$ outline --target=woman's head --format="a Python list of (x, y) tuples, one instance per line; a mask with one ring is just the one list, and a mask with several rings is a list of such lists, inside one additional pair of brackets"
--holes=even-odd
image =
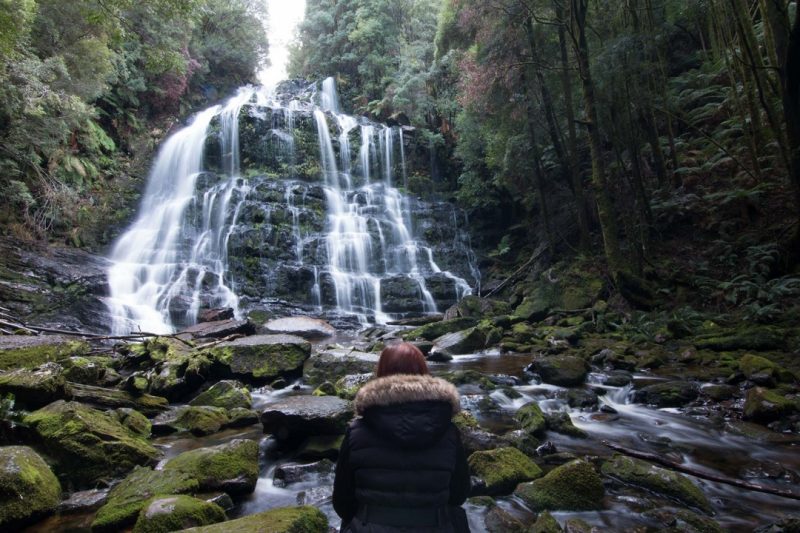
[(377, 377), (383, 377), (398, 374), (405, 374), (428, 375), (429, 371), (423, 354), (416, 346), (410, 343), (405, 342), (386, 347), (380, 354), (377, 371)]

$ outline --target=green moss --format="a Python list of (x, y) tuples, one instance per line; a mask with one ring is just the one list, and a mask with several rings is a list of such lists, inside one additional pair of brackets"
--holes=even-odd
[(58, 480), (44, 461), (33, 449), (23, 446), (6, 446), (0, 448), (0, 526), (53, 510), (57, 507), (61, 497), (61, 487)]
[(522, 429), (531, 434), (537, 436), (541, 436), (544, 432), (546, 428), (546, 420), (542, 411), (536, 402), (530, 402), (519, 409), (515, 415), (515, 419), (518, 421)]
[[(302, 339), (292, 342), (289, 336), (275, 335), (277, 336), (257, 336), (240, 339), (211, 348), (207, 352), (212, 359), (230, 367), (234, 374), (254, 379), (261, 382), (276, 378), (288, 372), (292, 372), (302, 368), (303, 364), (310, 354), (310, 344)], [(287, 342), (279, 342), (279, 337), (285, 338)], [(264, 342), (259, 342), (259, 337), (263, 338)]]
[(457, 428), (462, 431), (466, 429), (479, 429), (479, 425), (477, 421), (474, 416), (469, 413), (465, 411), (461, 411), (453, 417), (452, 421)]
[(750, 380), (760, 375), (763, 378), (770, 379), (776, 382), (792, 383), (796, 380), (795, 376), (790, 372), (772, 361), (764, 357), (750, 354), (746, 354), (740, 359), (738, 363), (740, 371)]
[(121, 424), (113, 413), (105, 413), (75, 402), (57, 401), (25, 417), (23, 422), (32, 429), (43, 444), (49, 456), (56, 460), (56, 470), (59, 476), (80, 485), (89, 484), (99, 479), (117, 476), (128, 472), (136, 465), (153, 462), (158, 455), (158, 451), (144, 439)]
[(176, 495), (172, 496), (158, 496), (147, 501), (141, 511), (132, 533), (167, 533), (193, 527), (202, 526), (222, 522), (226, 519), (225, 512), (218, 505), (185, 495)]
[(146, 502), (154, 496), (192, 493), (198, 490), (199, 484), (197, 480), (188, 475), (178, 472), (155, 471), (149, 468), (138, 467), (121, 482), (110, 491), (108, 501), (98, 512), (92, 525), (92, 531), (117, 531), (126, 526), (133, 524)]
[(117, 419), (127, 428), (135, 434), (145, 437), (149, 437), (151, 433), (151, 423), (146, 417), (137, 411), (127, 408), (120, 408), (115, 411)]
[(18, 407), (31, 408), (37, 408), (59, 399), (63, 399), (66, 395), (66, 382), (60, 368), (56, 365), (46, 365), (39, 369), (19, 369), (0, 375), (0, 395), (13, 394)]
[(307, 505), (299, 507), (290, 507), (273, 509), (269, 511), (214, 525), (190, 529), (186, 532), (199, 533), (327, 533), (328, 529), (327, 517), (318, 509)]
[(604, 495), (604, 490), (601, 478), (588, 462), (578, 459), (556, 468), (550, 472), (544, 477), (528, 483), (520, 484), (514, 492), (527, 505), (535, 511), (546, 510), (593, 510), (601, 508)]
[(258, 475), (258, 444), (254, 441), (241, 439), (237, 439), (230, 442), (216, 446), (187, 451), (168, 461), (164, 467), (164, 472), (177, 472), (185, 474), (199, 481), (201, 489), (209, 491), (221, 490), (231, 493), (246, 493), (254, 490)]
[(769, 326), (752, 326), (750, 327), (740, 327), (735, 329), (716, 331), (712, 333), (695, 337), (693, 344), (699, 349), (708, 349), (717, 351), (744, 350), (764, 351), (785, 348), (787, 332), (777, 327)]
[(476, 451), (468, 459), (471, 472), (485, 482), (485, 491), (490, 494), (501, 494), (511, 492), (518, 483), (533, 480), (542, 476), (542, 471), (537, 464), (516, 448), (508, 447), (485, 451)]
[(427, 324), (418, 328), (413, 329), (402, 334), (403, 339), (408, 340), (412, 340), (420, 338), (430, 341), (446, 334), (467, 329), (475, 326), (478, 322), (477, 318), (463, 317)]
[(557, 520), (548, 512), (544, 511), (538, 515), (536, 522), (531, 527), (528, 533), (561, 533), (563, 530)]
[(210, 406), (228, 409), (241, 408), (250, 409), (252, 405), (252, 399), (249, 391), (241, 383), (234, 381), (220, 381), (193, 399), (189, 404), (193, 406)]
[(314, 390), (312, 394), (316, 396), (332, 396), (337, 395), (337, 391), (335, 385), (330, 382), (326, 381), (321, 384)]
[(181, 406), (155, 419), (157, 432), (188, 431), (197, 436), (209, 435), (218, 432), (229, 423), (228, 411), (222, 407), (199, 406)]
[(88, 343), (81, 341), (54, 341), (46, 342), (48, 337), (32, 337), (23, 339), (13, 346), (0, 348), (0, 370), (5, 370), (21, 368), (35, 368), (47, 362), (52, 362), (69, 357), (83, 355), (92, 351)]
[(628, 484), (635, 485), (656, 493), (679, 501), (687, 505), (708, 512), (712, 511), (711, 504), (699, 488), (683, 475), (658, 467), (650, 463), (637, 459), (617, 454), (610, 460), (605, 462), (600, 470), (603, 474)]
[(743, 418), (749, 420), (764, 423), (779, 419), (795, 412), (800, 411), (800, 401), (788, 399), (777, 391), (758, 387), (753, 387), (747, 391), (745, 402), (743, 409)]

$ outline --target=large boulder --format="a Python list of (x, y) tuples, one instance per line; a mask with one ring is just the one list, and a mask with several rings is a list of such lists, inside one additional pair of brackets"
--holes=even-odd
[(140, 513), (132, 533), (161, 533), (184, 530), (188, 528), (213, 524), (226, 520), (225, 512), (219, 505), (186, 495), (155, 496), (145, 504)]
[(229, 410), (236, 408), (250, 409), (252, 406), (252, 399), (249, 391), (244, 385), (237, 381), (229, 380), (225, 380), (216, 383), (188, 403), (193, 406), (210, 406), (223, 408)]
[(209, 435), (218, 432), (229, 424), (230, 420), (227, 410), (221, 407), (201, 406), (179, 406), (160, 414), (152, 421), (152, 429), (155, 434), (162, 435), (183, 431), (187, 431), (197, 436)]
[(0, 527), (10, 527), (14, 524), (55, 510), (61, 500), (61, 487), (58, 480), (41, 457), (31, 448), (23, 446), (0, 446)]
[(165, 472), (174, 472), (184, 474), (199, 481), (200, 489), (204, 491), (223, 491), (233, 495), (240, 495), (252, 492), (255, 488), (258, 476), (258, 443), (254, 441), (245, 439), (235, 439), (224, 444), (187, 451), (168, 461), (164, 467)]
[(299, 373), (310, 354), (311, 348), (309, 342), (302, 338), (290, 335), (255, 335), (220, 344), (207, 350), (214, 359), (229, 367), (232, 373), (242, 379), (259, 383), (267, 382), (289, 373)]
[(434, 342), (436, 351), (452, 355), (470, 354), (485, 347), (486, 342), (486, 338), (482, 330), (476, 327), (465, 330), (449, 333), (435, 339)]
[(771, 422), (800, 411), (800, 400), (792, 400), (787, 398), (777, 391), (759, 387), (753, 387), (747, 391), (743, 411), (743, 419), (750, 420), (760, 423), (766, 423)]
[(647, 386), (635, 391), (632, 398), (635, 402), (653, 405), (660, 407), (681, 407), (696, 399), (699, 394), (699, 388), (697, 384), (691, 382), (681, 381), (668, 381)]
[(581, 358), (573, 356), (563, 356), (558, 355), (552, 356), (537, 357), (531, 364), (528, 369), (533, 372), (541, 376), (543, 382), (566, 387), (577, 386), (583, 384), (589, 371), (589, 366), (585, 360)]
[(297, 316), (295, 317), (290, 317), (274, 319), (267, 322), (263, 325), (264, 332), (272, 334), (284, 334), (293, 335), (307, 339), (321, 339), (334, 336), (336, 332), (335, 328), (327, 322), (323, 320), (304, 316)]
[(739, 360), (739, 368), (742, 373), (749, 380), (759, 385), (772, 386), (780, 382), (789, 383), (796, 381), (796, 377), (789, 371), (765, 357), (751, 354), (746, 354)]
[(324, 434), (340, 434), (345, 432), (347, 425), (353, 416), (353, 408), (351, 402), (333, 396), (290, 396), (269, 405), (265, 409), (261, 415), (261, 421), (264, 427), (264, 432), (272, 434), (281, 440), (300, 438)]
[(53, 362), (67, 357), (84, 355), (90, 352), (91, 348), (85, 341), (77, 340), (73, 337), (57, 335), (23, 336), (0, 336), (0, 370), (7, 370), (21, 368), (34, 368), (48, 362)]
[(705, 512), (711, 512), (712, 508), (710, 502), (699, 488), (686, 477), (678, 473), (658, 467), (650, 463), (637, 459), (617, 454), (612, 459), (603, 463), (601, 471), (604, 475), (614, 478), (624, 483), (638, 486), (647, 490), (676, 500), (691, 507), (699, 509)]
[(154, 416), (169, 408), (168, 399), (144, 393), (134, 394), (123, 390), (98, 387), (94, 386), (67, 382), (67, 394), (69, 399), (97, 406), (101, 408), (128, 408), (135, 409), (149, 416)]
[(317, 507), (303, 506), (301, 507), (293, 507), (279, 508), (233, 520), (212, 525), (188, 529), (184, 533), (328, 533), (328, 522), (326, 517)]
[(26, 416), (23, 421), (32, 431), (41, 443), (48, 456), (55, 460), (55, 470), (60, 477), (78, 485), (88, 485), (100, 479), (112, 478), (127, 473), (135, 466), (154, 462), (159, 452), (143, 438), (120, 423), (115, 414), (102, 412), (79, 403), (59, 400)]
[(196, 339), (221, 338), (236, 334), (249, 335), (255, 333), (255, 328), (253, 324), (247, 320), (243, 320), (223, 319), (214, 321), (205, 321), (188, 327), (180, 332), (180, 336), (189, 336)]
[(327, 350), (313, 355), (305, 362), (303, 370), (304, 381), (311, 385), (318, 385), (326, 381), (333, 381), (351, 374), (362, 374), (373, 373), (377, 367), (379, 356), (374, 353), (361, 352), (349, 349), (336, 348)]
[(35, 369), (20, 369), (0, 374), (0, 395), (13, 394), (15, 399), (15, 405), (20, 408), (37, 409), (57, 400), (66, 398), (66, 381), (61, 367), (53, 363), (47, 363)]
[(91, 526), (93, 532), (105, 532), (118, 531), (134, 523), (138, 515), (150, 498), (163, 495), (189, 494), (197, 491), (199, 487), (199, 480), (181, 472), (158, 470), (154, 470), (144, 467), (138, 467), (110, 491), (107, 501), (104, 506), (100, 508)]
[(519, 483), (536, 479), (544, 474), (537, 464), (516, 448), (506, 447), (492, 450), (475, 452), (469, 457), (468, 462), (472, 474), (482, 480), (484, 485), (479, 492), (487, 494), (506, 494), (511, 492)]
[(513, 493), (534, 511), (549, 510), (570, 510), (575, 511), (600, 509), (605, 494), (601, 477), (597, 473), (589, 462), (578, 459), (555, 468), (544, 477), (531, 482), (520, 484)]

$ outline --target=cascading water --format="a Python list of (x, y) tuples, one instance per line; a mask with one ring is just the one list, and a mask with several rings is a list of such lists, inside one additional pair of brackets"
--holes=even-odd
[[(396, 316), (433, 312), (472, 291), (461, 276), (440, 268), (434, 260), (434, 248), (414, 235), (411, 212), (420, 206), (392, 185), (397, 181), (407, 185), (405, 138), (401, 130), (341, 113), (334, 81), (328, 78), (315, 96), (296, 82), (279, 95), (277, 88), (244, 88), (223, 106), (209, 108), (165, 142), (154, 164), (139, 218), (119, 240), (111, 256), (109, 307), (114, 318), (115, 334), (139, 329), (161, 334), (195, 322), (200, 308), (232, 307), (237, 313), (264, 305), (262, 298), (283, 298), (314, 313), (325, 309), (356, 317), (362, 323), (383, 323)], [(461, 268), (463, 261), (450, 261)]]

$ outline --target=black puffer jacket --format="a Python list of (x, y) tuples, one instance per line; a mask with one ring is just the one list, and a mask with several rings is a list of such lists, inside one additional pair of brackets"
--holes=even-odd
[[(469, 472), (459, 432), (450, 419), (460, 409), (458, 393), (453, 385), (439, 378), (415, 375), (394, 375), (373, 380), (361, 389), (355, 399), (356, 412), (360, 416), (349, 427), (341, 447), (334, 486), (333, 505), (343, 522), (342, 530), (352, 533), (406, 531), (445, 532), (464, 531), (453, 526), (452, 517), (457, 515), (469, 492)], [(394, 515), (395, 508), (400, 515), (420, 514), (424, 511), (438, 510), (441, 525), (434, 527), (409, 526), (405, 529), (386, 525), (385, 514)], [(374, 508), (379, 519), (369, 520)]]

